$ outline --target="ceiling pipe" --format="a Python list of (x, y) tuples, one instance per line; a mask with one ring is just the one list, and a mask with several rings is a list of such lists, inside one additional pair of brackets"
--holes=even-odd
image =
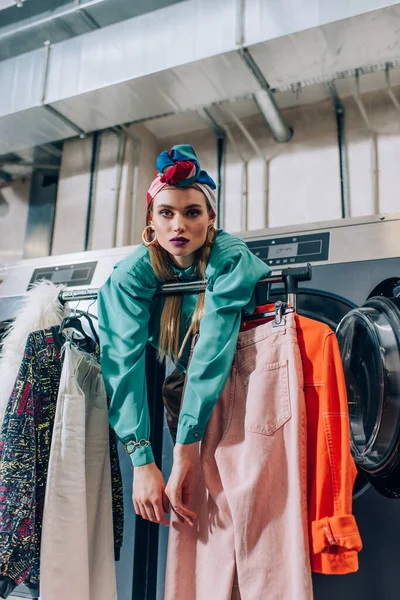
[(340, 178), (341, 190), (341, 206), (342, 218), (350, 217), (349, 177), (347, 153), (345, 137), (345, 112), (344, 107), (341, 101), (335, 85), (333, 82), (328, 82), (326, 86), (331, 97), (335, 112), (336, 117), (337, 133), (339, 156)]
[(355, 80), (354, 98), (365, 124), (371, 140), (371, 165), (372, 187), (372, 193), (374, 209), (374, 214), (379, 214), (379, 175), (378, 152), (377, 134), (373, 129), (360, 95), (359, 78), (359, 71), (356, 69)]
[(293, 130), (286, 122), (276, 102), (275, 98), (271, 89), (263, 74), (247, 48), (244, 47), (239, 49), (239, 55), (259, 84), (261, 89), (253, 95), (254, 100), (260, 112), (263, 116), (276, 142), (283, 143), (289, 142), (293, 135)]
[(393, 104), (397, 110), (400, 110), (400, 103), (395, 94), (392, 88), (390, 78), (390, 73), (391, 65), (386, 63), (385, 72), (386, 86), (387, 92), (393, 103)]
[(262, 158), (265, 158), (260, 148), (255, 140), (248, 130), (234, 112), (229, 109), (228, 107), (224, 106), (223, 109), (235, 123), (253, 148), (258, 156)]

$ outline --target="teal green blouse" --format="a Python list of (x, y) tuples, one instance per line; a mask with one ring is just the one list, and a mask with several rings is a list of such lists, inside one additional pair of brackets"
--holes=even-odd
[[(163, 283), (154, 273), (147, 248), (141, 244), (132, 254), (118, 264), (104, 286), (100, 289), (98, 301), (102, 372), (110, 401), (109, 418), (111, 425), (122, 442), (149, 440), (150, 429), (145, 372), (145, 349), (147, 341), (158, 348), (160, 318), (164, 301), (163, 295), (157, 293)], [(190, 444), (201, 440), (212, 411), (225, 385), (233, 360), (240, 327), (242, 309), (251, 314), (255, 306), (254, 292), (257, 281), (270, 273), (269, 267), (253, 254), (242, 240), (218, 229), (216, 240), (213, 246), (206, 272), (208, 282), (205, 294), (205, 314), (200, 324), (200, 333), (188, 370), (186, 387), (178, 426), (177, 441), (182, 444)], [(182, 340), (190, 324), (197, 298), (197, 293), (183, 294), (181, 317)], [(154, 462), (151, 446), (136, 449), (130, 456), (135, 467)], [(179, 280), (186, 281), (196, 280), (192, 267), (185, 269), (174, 268)], [(190, 343), (176, 366), (186, 373)]]

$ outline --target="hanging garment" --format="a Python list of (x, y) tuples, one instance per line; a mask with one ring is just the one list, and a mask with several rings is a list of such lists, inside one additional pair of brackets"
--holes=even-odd
[(111, 479), (108, 440), (108, 410), (106, 394), (99, 364), (89, 355), (72, 346), (67, 342), (64, 346), (65, 353), (58, 396), (49, 465), (43, 520), (41, 551), (41, 577), (40, 584), (41, 600), (71, 600), (71, 582), (73, 582), (73, 600), (117, 600), (113, 544)]
[(6, 407), (14, 386), (23, 357), (28, 336), (31, 332), (45, 329), (60, 324), (68, 309), (60, 304), (58, 297), (64, 286), (56, 286), (52, 282), (45, 280), (34, 284), (23, 300), (14, 320), (3, 339), (0, 357), (0, 427), (3, 420)]
[[(24, 355), (11, 397), (8, 403), (0, 437), (0, 598), (6, 598), (18, 584), (24, 583), (30, 590), (33, 597), (39, 597), (40, 561), (40, 550), (43, 512), (49, 457), (62, 364), (60, 353), (61, 345), (58, 341), (57, 328), (52, 328), (32, 333), (28, 337)], [(121, 477), (115, 435), (110, 429), (110, 447), (112, 478), (115, 552), (118, 557), (122, 542), (123, 520), (123, 502)]]
[[(233, 597), (243, 600), (310, 600), (312, 596), (311, 572), (308, 547), (306, 481), (306, 422), (301, 361), (293, 313), (289, 314), (282, 326), (276, 327), (269, 323), (240, 334), (234, 361), (227, 384), (213, 412), (201, 444), (198, 458), (193, 465), (190, 487), (191, 508), (199, 515), (194, 526), (182, 523), (172, 513), (169, 535), (165, 600), (229, 600)], [(237, 586), (233, 585), (237, 569)]]
[[(358, 570), (358, 553), (362, 548), (362, 542), (352, 510), (352, 491), (357, 472), (350, 450), (350, 429), (346, 387), (338, 342), (334, 333), (327, 325), (300, 315), (296, 314), (295, 319), (298, 342), (302, 361), (307, 418), (307, 469), (308, 515), (312, 571), (325, 574), (347, 574)], [(273, 304), (257, 307), (256, 312), (266, 312), (273, 309)], [(244, 323), (241, 328), (246, 330), (265, 320)]]
[(176, 439), (180, 409), (181, 409), (182, 397), (185, 380), (185, 374), (179, 370), (175, 368), (169, 376), (167, 376), (163, 384), (162, 391), (162, 395), (163, 403), (166, 409), (165, 414), (170, 433), (175, 445)]

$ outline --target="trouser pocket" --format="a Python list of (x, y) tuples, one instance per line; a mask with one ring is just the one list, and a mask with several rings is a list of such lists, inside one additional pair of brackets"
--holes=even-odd
[(244, 376), (244, 381), (246, 392), (246, 404), (245, 429), (251, 432), (268, 436), (272, 435), (288, 421), (291, 417), (291, 409), (289, 387), (288, 360), (267, 364), (258, 367), (254, 371), (249, 373)]

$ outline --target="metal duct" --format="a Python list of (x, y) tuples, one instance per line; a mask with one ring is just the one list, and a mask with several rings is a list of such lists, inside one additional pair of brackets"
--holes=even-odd
[(276, 142), (288, 142), (292, 137), (293, 131), (288, 125), (278, 107), (270, 87), (263, 74), (254, 60), (251, 54), (247, 48), (242, 48), (239, 53), (245, 63), (262, 89), (255, 93), (253, 97), (259, 109), (272, 133)]
[(259, 109), (272, 133), (274, 140), (281, 143), (284, 142), (288, 142), (292, 138), (293, 132), (292, 128), (287, 124), (280, 111), (277, 105), (274, 97), (270, 90), (262, 89), (254, 94), (254, 99)]
[[(398, 58), (398, 31), (400, 27), (400, 6), (378, 0), (339, 0), (333, 3), (328, 0), (298, 0), (294, 11), (291, 4), (271, 0), (246, 0), (243, 11), (237, 11), (237, 3), (224, 0), (186, 0), (151, 13), (138, 16), (54, 45), (48, 53), (46, 49), (34, 51), (0, 63), (0, 79), (4, 93), (0, 95), (0, 154), (75, 136), (77, 131), (90, 132), (123, 123), (139, 121), (167, 114), (196, 110), (201, 107), (251, 94), (258, 94), (260, 104), (272, 120), (271, 96), (260, 93), (262, 86), (252, 75), (238, 54), (237, 33), (239, 15), (244, 14), (243, 43), (249, 50), (262, 75), (273, 89), (299, 81), (326, 78), (339, 70), (345, 71), (380, 61), (395, 62)], [(277, 138), (286, 133), (276, 125)]]

